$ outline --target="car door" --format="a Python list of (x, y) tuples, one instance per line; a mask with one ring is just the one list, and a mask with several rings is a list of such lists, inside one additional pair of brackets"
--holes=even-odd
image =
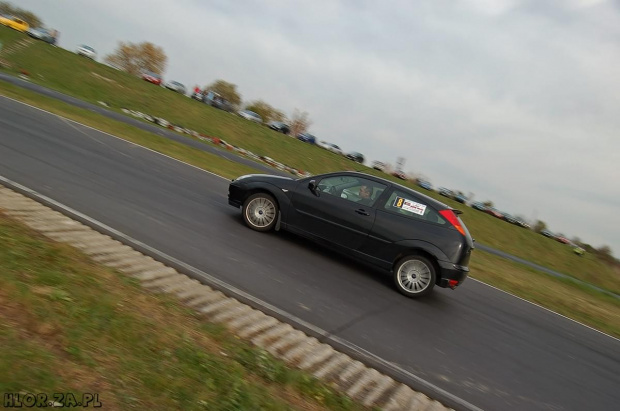
[[(316, 181), (317, 189), (312, 191), (305, 182), (297, 186), (292, 198), (293, 212), (289, 221), (292, 226), (310, 237), (316, 237), (350, 249), (358, 249), (365, 240), (373, 226), (376, 212), (373, 206), (387, 186), (358, 176), (342, 175), (330, 175)], [(359, 194), (360, 188), (365, 185), (372, 187), (372, 195), (365, 203), (361, 203), (362, 199)]]
[(407, 249), (408, 245), (413, 241), (421, 242), (432, 248), (445, 249), (453, 239), (450, 232), (446, 232), (450, 226), (446, 220), (432, 207), (421, 198), (407, 191), (397, 188), (393, 188), (382, 197), (381, 201), (376, 204), (376, 217), (373, 229), (368, 238), (360, 248), (360, 251), (381, 261), (389, 263), (394, 262), (395, 258)]

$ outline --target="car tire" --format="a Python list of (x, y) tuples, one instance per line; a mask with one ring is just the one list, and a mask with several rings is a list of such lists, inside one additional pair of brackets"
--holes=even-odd
[(434, 287), (436, 280), (436, 270), (434, 265), (428, 258), (417, 255), (410, 255), (403, 258), (395, 265), (393, 277), (395, 285), (400, 293), (408, 297), (413, 298), (421, 297), (430, 294)]
[(248, 227), (256, 231), (265, 232), (272, 230), (276, 224), (279, 210), (277, 203), (271, 195), (264, 193), (257, 193), (248, 197), (244, 202), (242, 210), (242, 213), (244, 221)]

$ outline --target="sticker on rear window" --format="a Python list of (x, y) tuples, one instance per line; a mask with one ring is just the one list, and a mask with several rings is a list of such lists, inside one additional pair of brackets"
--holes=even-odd
[(423, 215), (425, 211), (427, 206), (423, 204), (417, 203), (417, 202), (400, 197), (397, 197), (394, 202), (393, 206), (419, 215)]

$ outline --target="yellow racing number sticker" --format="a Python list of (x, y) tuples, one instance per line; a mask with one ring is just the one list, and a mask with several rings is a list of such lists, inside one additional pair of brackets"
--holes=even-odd
[(427, 207), (426, 205), (407, 199), (401, 197), (397, 197), (394, 202), (393, 206), (400, 209), (420, 215), (424, 215)]

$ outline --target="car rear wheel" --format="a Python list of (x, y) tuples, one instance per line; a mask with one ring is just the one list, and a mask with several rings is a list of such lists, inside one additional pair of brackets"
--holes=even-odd
[(435, 284), (436, 278), (435, 266), (425, 257), (413, 255), (402, 258), (396, 265), (394, 271), (394, 282), (399, 292), (404, 295), (415, 298), (427, 295), (431, 292)]
[(243, 207), (243, 218), (248, 227), (254, 230), (263, 232), (270, 231), (275, 226), (278, 213), (278, 207), (276, 202), (273, 197), (265, 193), (259, 193), (249, 196), (245, 201)]

